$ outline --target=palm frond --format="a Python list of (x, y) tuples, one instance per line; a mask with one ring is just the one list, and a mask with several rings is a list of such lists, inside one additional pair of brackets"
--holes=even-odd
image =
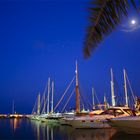
[[(128, 13), (127, 13), (130, 6), (128, 0), (92, 0), (91, 4), (91, 8), (89, 8), (90, 12), (90, 18), (89, 16), (90, 24), (87, 28), (87, 33), (84, 45), (84, 55), (85, 57), (89, 57), (94, 49), (95, 49), (104, 38), (104, 37), (112, 32), (117, 26), (120, 22), (123, 16), (127, 16)], [(135, 8), (136, 8), (136, 5), (134, 0), (130, 0), (130, 1)]]

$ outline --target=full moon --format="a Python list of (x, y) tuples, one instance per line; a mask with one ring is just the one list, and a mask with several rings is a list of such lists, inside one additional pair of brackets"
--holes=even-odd
[(131, 20), (131, 24), (133, 25), (137, 23), (136, 22), (135, 20)]

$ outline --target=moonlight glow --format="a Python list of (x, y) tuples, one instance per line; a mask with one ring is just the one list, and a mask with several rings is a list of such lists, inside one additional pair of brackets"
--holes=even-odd
[(131, 24), (133, 25), (137, 23), (136, 22), (135, 20), (131, 20)]

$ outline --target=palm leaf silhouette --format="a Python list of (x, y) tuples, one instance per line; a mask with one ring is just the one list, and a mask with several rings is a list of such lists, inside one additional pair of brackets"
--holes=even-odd
[(135, 9), (139, 9), (138, 8), (135, 1), (133, 0), (127, 1), (129, 0), (92, 0), (91, 4), (91, 8), (89, 8), (90, 12), (90, 14), (89, 18), (90, 24), (87, 28), (87, 32), (84, 44), (84, 55), (85, 57), (89, 57), (95, 48), (97, 48), (99, 44), (104, 38), (106, 36), (112, 32), (119, 24), (123, 16), (127, 16), (128, 15), (128, 11), (130, 7), (130, 3)]

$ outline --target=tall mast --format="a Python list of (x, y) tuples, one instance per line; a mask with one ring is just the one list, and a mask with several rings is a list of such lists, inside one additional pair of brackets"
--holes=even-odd
[(95, 99), (94, 101), (95, 94), (94, 96), (95, 92), (94, 94), (94, 88), (92, 88), (92, 97), (93, 109), (95, 109)]
[(105, 93), (104, 95), (104, 103), (106, 110), (107, 108), (107, 101)]
[(39, 116), (40, 112), (40, 94), (39, 92), (38, 96), (37, 109), (37, 113)]
[(50, 78), (48, 78), (48, 90), (47, 103), (47, 115), (49, 112), (49, 107), (50, 109), (49, 104), (50, 91)]
[(53, 113), (53, 102), (54, 90), (54, 82), (52, 80), (52, 95), (51, 108), (51, 113)]
[(41, 113), (45, 113), (46, 109), (46, 97), (44, 93), (43, 98), (43, 103), (44, 101), (43, 108), (43, 112)]
[(76, 93), (76, 113), (79, 113), (80, 111), (80, 103), (79, 94), (79, 90), (78, 77), (78, 65), (76, 60), (76, 68), (75, 72), (76, 76), (76, 89), (75, 87)]
[(123, 70), (124, 76), (124, 85), (125, 97), (125, 106), (128, 107), (128, 95), (127, 90), (126, 77), (126, 73), (125, 69)]
[(14, 114), (15, 113), (14, 108), (14, 99), (13, 101), (12, 110), (12, 114)]
[(114, 88), (114, 83), (113, 76), (113, 72), (112, 68), (110, 69), (111, 75), (111, 82), (110, 80), (111, 84), (111, 90), (112, 102), (112, 106), (115, 106), (116, 105), (115, 101)]

